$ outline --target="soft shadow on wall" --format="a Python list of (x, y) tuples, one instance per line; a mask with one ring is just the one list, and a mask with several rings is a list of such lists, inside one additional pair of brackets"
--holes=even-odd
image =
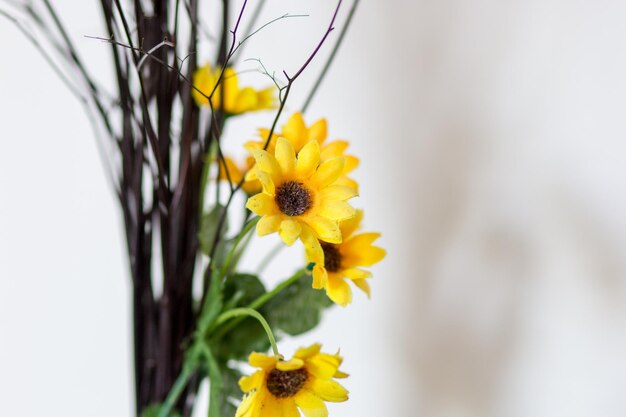
[(386, 136), (398, 146), (411, 148), (398, 154), (403, 163), (411, 229), (406, 234), (410, 274), (396, 284), (405, 287), (404, 312), (412, 321), (396, 336), (404, 341), (404, 354), (414, 372), (412, 415), (431, 417), (464, 416), (553, 416), (624, 415), (626, 404), (618, 388), (626, 382), (626, 321), (625, 300), (626, 200), (625, 127), (622, 121), (626, 94), (626, 66), (624, 16), (626, 4), (555, 1), (491, 1), (395, 2), (404, 12), (387, 5), (377, 5), (373, 17), (387, 20), (378, 47), (382, 63), (376, 63), (376, 75), (392, 74), (378, 90), (381, 102), (393, 107)]

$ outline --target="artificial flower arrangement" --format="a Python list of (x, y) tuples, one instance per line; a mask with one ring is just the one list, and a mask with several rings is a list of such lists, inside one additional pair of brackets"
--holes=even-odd
[[(134, 1), (100, 0), (109, 36), (99, 38), (110, 44), (118, 91), (112, 100), (90, 76), (51, 1), (14, 3), (12, 13), (1, 10), (33, 43), (86, 106), (98, 133), (111, 150), (112, 180), (122, 208), (133, 287), (136, 416), (151, 417), (190, 416), (201, 381), (210, 379), (208, 417), (298, 417), (327, 417), (326, 402), (346, 402), (349, 392), (337, 380), (349, 376), (340, 369), (343, 360), (339, 353), (325, 353), (317, 342), (297, 350), (290, 360), (280, 353), (275, 334), (285, 337), (302, 334), (318, 325), (322, 311), (335, 304), (345, 307), (352, 302), (352, 285), (370, 296), (370, 267), (383, 259), (386, 251), (374, 244), (380, 234), (360, 231), (364, 213), (351, 204), (360, 191), (353, 174), (360, 160), (348, 152), (348, 141), (330, 140), (326, 118), (307, 124), (301, 111), (284, 116), (285, 103), (296, 80), (318, 53), (333, 30), (341, 4), (340, 0), (325, 32), (301, 67), (282, 81), (270, 75), (261, 62), (261, 73), (273, 81), (267, 88), (243, 87), (232, 61), (240, 46), (257, 32), (287, 15), (255, 28), (255, 20), (265, 3), (244, 1), (231, 22), (231, 1), (222, 1), (222, 30), (214, 66), (196, 55), (200, 38), (199, 1), (157, 0)], [(259, 237), (277, 233), (284, 246), (301, 245), (303, 254), (302, 267), (269, 291), (257, 271), (243, 273), (238, 266), (255, 232)], [(267, 112), (269, 127), (259, 129), (254, 140), (223, 137), (224, 127), (247, 112)], [(336, 54), (359, 2), (354, 1), (331, 53), (302, 110), (307, 107)], [(241, 163), (223, 153), (223, 140), (238, 140), (250, 155)], [(257, 371), (245, 376), (241, 371), (245, 359)], [(248, 14), (252, 15), (247, 32), (241, 35), (241, 23)], [(236, 195), (245, 195), (245, 207), (236, 207)], [(235, 221), (232, 212), (246, 211), (241, 221)], [(157, 276), (161, 277), (161, 294), (155, 290)], [(194, 296), (193, 285), (201, 285), (200, 296)], [(183, 15), (189, 28), (183, 37)], [(45, 45), (53, 45), (56, 55), (50, 54)]]

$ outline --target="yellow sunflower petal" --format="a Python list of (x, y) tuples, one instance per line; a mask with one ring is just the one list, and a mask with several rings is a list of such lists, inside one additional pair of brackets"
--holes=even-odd
[(312, 229), (303, 224), (300, 236), (302, 242), (305, 248), (307, 262), (314, 262), (320, 264), (324, 264), (324, 253), (322, 248)]
[(334, 141), (330, 142), (325, 145), (321, 148), (321, 156), (322, 160), (326, 160), (332, 158), (332, 157), (343, 156), (345, 157), (344, 152), (349, 145), (347, 141), (339, 140)]
[(328, 297), (334, 302), (344, 307), (350, 303), (352, 299), (352, 292), (349, 286), (343, 278), (335, 274), (329, 274), (326, 289)]
[(335, 185), (339, 185), (348, 187), (353, 189), (357, 191), (358, 194), (359, 189), (359, 185), (357, 181), (346, 176), (341, 176), (332, 184)]
[(330, 379), (335, 375), (342, 362), (342, 358), (338, 355), (333, 355), (322, 353), (320, 353), (306, 359), (306, 369), (315, 376), (322, 379)]
[(343, 171), (343, 175), (346, 175), (351, 172), (358, 167), (359, 163), (359, 159), (357, 157), (350, 155), (346, 155), (345, 157), (344, 155), (345, 161), (344, 169)]
[(322, 399), (314, 395), (311, 391), (303, 389), (294, 398), (297, 405), (302, 411), (306, 417), (328, 417), (328, 412), (325, 404)]
[(278, 360), (276, 356), (271, 356), (256, 352), (252, 352), (249, 356), (248, 361), (251, 366), (264, 369), (274, 368)]
[(253, 374), (249, 376), (245, 376), (240, 378), (239, 383), (238, 381), (239, 386), (243, 392), (248, 392), (259, 387), (263, 384), (264, 372), (262, 371), (258, 371)]
[(255, 90), (250, 87), (246, 87), (238, 92), (233, 103), (232, 113), (238, 114), (250, 111), (253, 111), (257, 109), (258, 102), (257, 101), (257, 94)]
[(249, 168), (245, 174), (245, 180), (248, 181), (258, 180), (257, 170), (257, 166), (255, 161), (254, 164), (250, 169)]
[(343, 276), (352, 280), (362, 280), (371, 277), (371, 272), (367, 271), (357, 268), (347, 268), (340, 271)]
[(288, 398), (281, 401), (282, 409), (282, 410), (284, 417), (300, 417), (300, 413), (298, 412), (296, 404), (294, 399)]
[(253, 180), (251, 181), (246, 181), (244, 182), (242, 187), (245, 192), (249, 195), (253, 195), (262, 191), (262, 186), (259, 180)]
[(259, 393), (255, 392), (244, 396), (243, 400), (237, 409), (235, 417), (258, 417), (258, 411), (260, 402)]
[(344, 247), (352, 249), (364, 249), (371, 246), (373, 242), (375, 242), (381, 235), (380, 233), (372, 232), (368, 232), (366, 233), (362, 233), (354, 236), (350, 239), (344, 242)]
[(371, 266), (381, 261), (386, 255), (386, 251), (379, 247), (370, 245), (381, 235), (378, 233), (365, 233), (354, 236), (342, 244), (342, 252), (344, 255), (345, 264), (351, 266)]
[(283, 410), (281, 403), (281, 401), (270, 395), (268, 395), (263, 402), (261, 410), (259, 417), (284, 417)]
[(317, 141), (320, 145), (326, 140), (327, 136), (327, 120), (323, 118), (312, 124), (308, 130), (308, 140), (313, 140)]
[(333, 378), (342, 379), (349, 377), (349, 374), (343, 372), (339, 370), (337, 370), (337, 371), (333, 377)]
[(320, 163), (320, 157), (319, 144), (314, 141), (310, 141), (298, 152), (296, 171), (297, 176), (301, 178), (307, 178), (314, 174)]
[(315, 395), (326, 401), (333, 402), (342, 402), (348, 400), (348, 392), (343, 386), (336, 382), (332, 380), (324, 380), (316, 378), (311, 382), (310, 388)]
[(290, 246), (297, 240), (301, 233), (302, 228), (300, 223), (298, 221), (290, 219), (282, 220), (280, 225), (279, 234), (281, 238), (286, 245)]
[(303, 118), (300, 113), (296, 112), (289, 118), (287, 122), (282, 128), (282, 134), (285, 138), (289, 139), (292, 144), (297, 152), (305, 145), (307, 138), (307, 131), (305, 123)]
[[(275, 184), (269, 174), (263, 171), (257, 170), (256, 175), (261, 185), (264, 192), (274, 197), (276, 191), (275, 188)], [(248, 180), (251, 181), (251, 179)]]
[(257, 224), (256, 229), (258, 236), (264, 236), (278, 231), (280, 227), (282, 219), (282, 215), (271, 215), (269, 216), (263, 216)]
[(209, 104), (208, 100), (206, 96), (210, 94), (213, 87), (215, 83), (212, 76), (211, 72), (210, 65), (207, 64), (197, 69), (194, 73), (192, 77), (192, 83), (196, 88), (192, 88), (192, 96), (198, 106), (206, 106)]
[(307, 220), (308, 225), (313, 229), (319, 239), (331, 243), (341, 243), (341, 232), (336, 222), (326, 218), (320, 216), (316, 216), (311, 218)]
[(287, 361), (279, 361), (276, 365), (276, 369), (280, 370), (281, 371), (290, 371), (300, 369), (303, 367), (304, 363), (303, 359), (297, 358), (293, 358)]
[(316, 289), (320, 289), (324, 288), (327, 282), (328, 278), (328, 272), (324, 266), (320, 264), (316, 264), (313, 269), (312, 274), (313, 277), (312, 288)]
[[(341, 230), (343, 239), (347, 242), (354, 232), (359, 229), (363, 218), (363, 210), (357, 210), (356, 214), (353, 218), (342, 221), (339, 225)], [(333, 188), (334, 186), (327, 188)]]
[(351, 205), (344, 201), (326, 199), (321, 202), (319, 209), (319, 214), (324, 217), (334, 220), (339, 221), (351, 218), (355, 216), (356, 212), (354, 208)]
[(266, 151), (259, 149), (252, 149), (251, 152), (256, 161), (258, 166), (257, 171), (263, 171), (270, 175), (270, 176), (275, 183), (280, 176), (280, 167), (274, 156)]
[[(227, 67), (224, 71), (222, 78), (221, 83), (223, 83), (224, 103), (224, 108), (226, 112), (231, 113), (236, 113), (235, 109), (236, 103), (236, 99), (238, 94), (239, 88), (238, 77), (235, 71), (232, 67)], [(222, 86), (219, 84), (216, 91), (221, 91)]]
[(273, 197), (267, 194), (263, 193), (259, 193), (251, 197), (247, 200), (246, 207), (247, 208), (254, 213), (260, 216), (278, 214), (278, 209)]
[(257, 98), (257, 109), (261, 110), (262, 109), (270, 109), (275, 107), (275, 87), (270, 87), (265, 89), (258, 91)]
[(320, 353), (321, 349), (321, 345), (317, 343), (307, 347), (298, 349), (295, 354), (294, 357), (302, 359), (308, 359)]
[(281, 137), (276, 141), (275, 155), (276, 159), (282, 170), (282, 174), (288, 176), (293, 175), (296, 165), (296, 155), (293, 147), (287, 139)]
[[(270, 129), (262, 128), (258, 129), (259, 141), (251, 141), (246, 143), (245, 148), (249, 151), (252, 149), (264, 149), (270, 133)], [(273, 154), (277, 135), (274, 133), (266, 149), (269, 152)]]
[(226, 157), (222, 160), (220, 160), (219, 179), (222, 180), (230, 180), (233, 184), (237, 184), (241, 180), (243, 176), (242, 172), (233, 160), (229, 157)]
[(332, 185), (322, 189), (319, 194), (321, 199), (328, 199), (345, 201), (358, 195), (357, 191), (352, 188), (340, 185)]
[(365, 279), (357, 279), (352, 281), (356, 286), (364, 292), (365, 292), (368, 298), (371, 298), (371, 293), (370, 286), (367, 280)]
[(314, 175), (313, 173), (312, 179), (321, 189), (331, 184), (337, 180), (341, 174), (346, 160), (342, 157), (335, 157), (323, 162), (318, 168)]

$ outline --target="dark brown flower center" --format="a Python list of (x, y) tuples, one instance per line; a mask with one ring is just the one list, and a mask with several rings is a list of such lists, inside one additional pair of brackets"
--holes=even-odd
[(320, 242), (324, 253), (324, 259), (325, 267), (328, 272), (336, 272), (341, 269), (342, 257), (340, 253), (337, 245), (326, 243)]
[(289, 216), (296, 216), (301, 215), (307, 211), (312, 204), (312, 199), (309, 191), (300, 183), (293, 181), (288, 181), (276, 188), (275, 201), (281, 212)]
[(287, 371), (283, 371), (276, 369), (271, 370), (267, 377), (267, 388), (271, 394), (278, 398), (286, 398), (294, 396), (304, 385), (308, 377), (307, 371), (303, 368), (295, 370)]

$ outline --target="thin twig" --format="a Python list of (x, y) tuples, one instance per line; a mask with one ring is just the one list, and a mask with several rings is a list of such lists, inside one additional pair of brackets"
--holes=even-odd
[(266, 0), (258, 0), (256, 9), (253, 12), (247, 27), (245, 31), (244, 32), (244, 39), (248, 37), (252, 34), (253, 28), (256, 23), (266, 2)]
[(302, 113), (306, 112), (309, 105), (315, 95), (326, 75), (343, 41), (358, 6), (360, 0), (354, 0), (345, 23), (339, 35), (332, 51), (308, 96), (302, 108)]
[(233, 50), (233, 54), (238, 51), (244, 46), (246, 40), (247, 40), (268, 26), (280, 20), (290, 18), (309, 17), (309, 15), (302, 14), (292, 15), (288, 13), (280, 16), (266, 23), (247, 35), (238, 43), (237, 47)]
[(164, 40), (147, 51), (144, 55), (139, 61), (137, 65), (138, 70), (140, 70), (142, 66), (146, 59), (159, 49), (164, 46), (174, 47), (174, 44), (165, 40)]

